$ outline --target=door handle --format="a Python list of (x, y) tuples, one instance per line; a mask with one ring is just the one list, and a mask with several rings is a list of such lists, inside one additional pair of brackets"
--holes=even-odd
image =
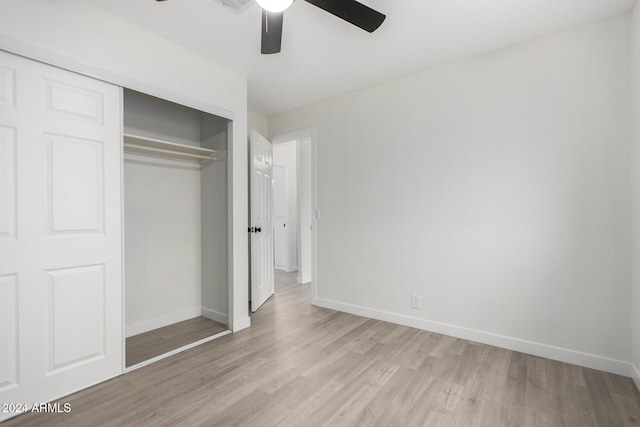
[(257, 233), (261, 232), (261, 227), (255, 227), (255, 232)]

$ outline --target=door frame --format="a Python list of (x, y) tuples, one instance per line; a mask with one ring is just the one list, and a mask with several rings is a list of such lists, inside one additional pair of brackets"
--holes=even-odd
[[(271, 137), (272, 144), (276, 144), (306, 139), (310, 139), (311, 149), (311, 196), (312, 212), (311, 253), (311, 303), (316, 306), (318, 299), (318, 286), (317, 273), (318, 269), (317, 252), (317, 244), (318, 224), (320, 217), (320, 212), (317, 199), (317, 127), (311, 127), (275, 135)], [(300, 203), (300, 197), (297, 202)]]

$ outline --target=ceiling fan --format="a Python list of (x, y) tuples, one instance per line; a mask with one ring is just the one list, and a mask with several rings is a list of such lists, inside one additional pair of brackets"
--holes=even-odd
[[(370, 33), (374, 31), (382, 24), (386, 17), (385, 15), (355, 0), (304, 0), (311, 4)], [(283, 15), (285, 10), (292, 4), (293, 0), (256, 0), (258, 4), (262, 7), (262, 27), (261, 50), (261, 54), (271, 54), (280, 52), (283, 24)]]
[[(303, 0), (313, 5), (370, 33), (374, 31), (382, 24), (386, 17), (385, 15), (355, 0)], [(283, 19), (284, 11), (292, 4), (294, 0), (256, 0), (262, 9), (262, 21), (261, 54), (272, 54), (281, 52), (281, 45), (283, 26)]]

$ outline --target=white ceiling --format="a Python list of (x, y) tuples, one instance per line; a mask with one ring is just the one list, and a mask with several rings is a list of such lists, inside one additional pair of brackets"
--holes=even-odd
[(274, 55), (260, 55), (261, 10), (256, 3), (237, 16), (214, 0), (170, 0), (160, 3), (153, 0), (87, 0), (92, 4), (176, 43), (248, 77), (249, 109), (269, 115), (426, 69), (430, 67), (527, 40), (581, 23), (589, 22), (629, 10), (633, 7), (635, 0), (360, 0), (365, 4), (387, 15), (387, 19), (377, 31), (370, 34), (339, 19), (302, 0), (298, 0), (285, 12), (282, 52)]

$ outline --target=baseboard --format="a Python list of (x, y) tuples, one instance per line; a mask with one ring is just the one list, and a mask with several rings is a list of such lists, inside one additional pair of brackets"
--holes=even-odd
[(235, 333), (247, 328), (251, 327), (251, 321), (250, 317), (246, 316), (248, 317), (241, 319), (239, 319), (233, 322), (232, 327), (232, 331)]
[(202, 307), (201, 310), (201, 316), (222, 324), (226, 325), (228, 321), (228, 317), (227, 314), (224, 314), (208, 308)]
[(486, 332), (394, 313), (339, 302), (322, 298), (316, 298), (313, 304), (318, 306), (365, 317), (416, 328), (507, 349), (572, 364), (634, 378), (636, 385), (640, 385), (640, 373), (631, 363), (623, 361), (567, 349)]
[(640, 390), (640, 371), (636, 365), (632, 364), (632, 373), (631, 377), (635, 384), (638, 389)]
[(297, 282), (298, 284), (303, 285), (310, 284), (311, 282), (311, 280), (310, 279), (305, 281), (303, 277), (299, 276), (298, 275)]
[(179, 322), (201, 316), (201, 307), (195, 307), (190, 309), (179, 312), (173, 313), (126, 326), (125, 331), (126, 338), (136, 335), (173, 324)]

